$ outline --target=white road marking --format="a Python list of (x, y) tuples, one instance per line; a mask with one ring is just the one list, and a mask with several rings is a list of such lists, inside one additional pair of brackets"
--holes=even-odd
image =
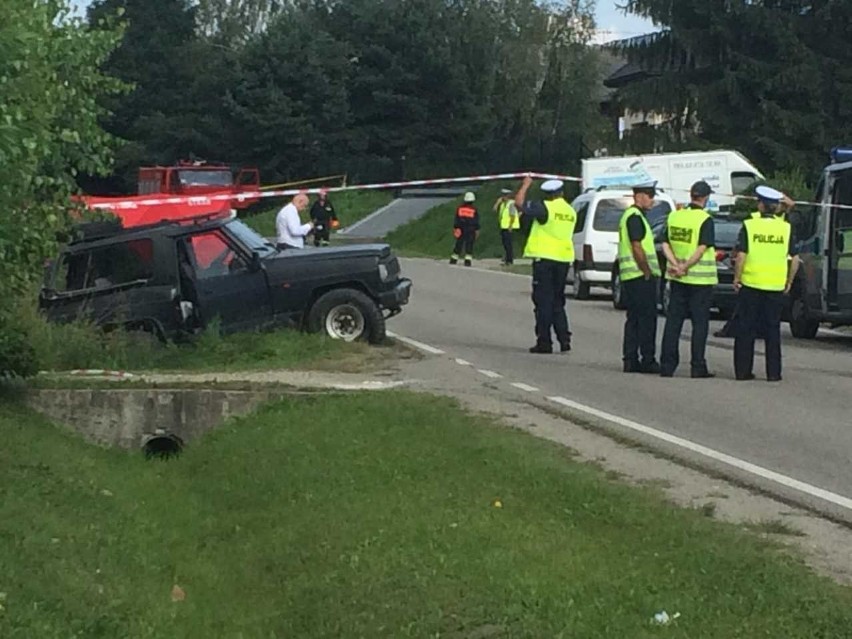
[(462, 366), (472, 366), (472, 364), (464, 359), (456, 358), (455, 361), (458, 364)]
[(346, 228), (344, 228), (336, 232), (342, 235), (346, 235), (368, 222), (382, 214), (395, 205), (398, 201), (396, 198), (389, 203)]
[(523, 383), (519, 383), (511, 383), (511, 386), (517, 388), (526, 392), (538, 392), (539, 389), (535, 387)]
[(397, 339), (418, 349), (430, 354), (439, 355), (445, 354), (445, 351), (441, 350), (418, 341), (388, 331), (386, 334), (390, 337)]
[(479, 369), (478, 372), (486, 376), (487, 377), (494, 379), (502, 378), (502, 375), (493, 371), (483, 369)]
[(562, 397), (555, 396), (547, 398), (553, 402), (608, 421), (680, 447), (781, 485), (824, 500), (852, 511), (852, 499), (801, 481), (704, 446), (693, 442), (609, 413), (579, 403)]

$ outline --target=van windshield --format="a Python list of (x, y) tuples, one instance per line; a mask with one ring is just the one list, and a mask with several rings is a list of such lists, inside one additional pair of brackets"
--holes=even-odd
[[(603, 199), (599, 202), (595, 212), (593, 226), (595, 230), (606, 232), (617, 232), (620, 220), (625, 210), (634, 203), (631, 197)], [(671, 210), (669, 203), (664, 201), (658, 201), (646, 215), (649, 225), (653, 226), (658, 222), (666, 218)]]

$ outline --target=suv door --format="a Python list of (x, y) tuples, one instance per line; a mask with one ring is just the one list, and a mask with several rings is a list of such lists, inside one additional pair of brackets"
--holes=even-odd
[(221, 321), (223, 329), (229, 332), (263, 326), (272, 320), (270, 297), (266, 273), (263, 268), (253, 267), (251, 258), (233, 244), (219, 229), (188, 236), (182, 239), (184, 251), (178, 253), (188, 255), (194, 282), (196, 300), (191, 300), (197, 305), (201, 319), (205, 325), (217, 318)]

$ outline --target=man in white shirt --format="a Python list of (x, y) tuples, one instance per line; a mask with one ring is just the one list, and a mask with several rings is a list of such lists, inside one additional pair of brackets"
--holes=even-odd
[(276, 217), (277, 246), (279, 250), (304, 248), (304, 238), (314, 229), (313, 222), (301, 223), (299, 214), (306, 209), (309, 201), (305, 194), (297, 194), (290, 203), (281, 208)]

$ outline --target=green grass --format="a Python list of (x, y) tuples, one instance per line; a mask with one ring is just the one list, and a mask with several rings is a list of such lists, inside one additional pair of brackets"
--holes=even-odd
[(299, 368), (304, 369), (326, 369), (347, 372), (356, 372), (377, 363), (387, 351), (359, 343), (346, 343), (321, 336), (284, 329), (266, 332), (239, 333), (222, 336), (214, 329), (208, 330), (190, 344), (162, 344), (148, 334), (117, 331), (106, 334), (91, 326), (78, 324), (58, 325), (41, 322), (30, 333), (40, 370), (63, 371), (82, 368), (145, 371), (226, 371)]
[[(386, 239), (394, 249), (404, 255), (420, 257), (448, 258), (452, 251), (455, 240), (452, 235), (454, 214), (462, 200), (461, 196), (455, 200), (435, 207), (419, 218), (391, 232)], [(501, 188), (517, 188), (517, 183), (489, 183), (476, 190), (477, 204), (480, 216), (481, 232), (474, 248), (474, 257), (479, 259), (490, 258), (501, 258), (503, 254), (498, 215), (492, 208), (500, 193)], [(525, 240), (521, 231), (516, 231), (514, 235), (515, 255), (521, 257)], [(534, 188), (531, 193), (535, 194)]]
[[(398, 393), (292, 398), (231, 422), (188, 448), (178, 460), (145, 462), (140, 454), (94, 448), (10, 404), (0, 406), (0, 626), (3, 639), (99, 638), (422, 637), (521, 637), (646, 638), (843, 638), (852, 635), (852, 595), (753, 534), (663, 502), (656, 492), (607, 480), (594, 467), (573, 462), (565, 449), (460, 412), (447, 399)], [(652, 614), (662, 610), (682, 615), (667, 628), (651, 625)], [(177, 584), (186, 598), (173, 603), (170, 594)]]
[[(393, 197), (390, 192), (372, 191), (352, 191), (333, 194), (329, 196), (335, 208), (342, 228), (352, 224), (392, 201)], [(275, 218), (283, 203), (244, 218), (245, 221), (264, 237), (271, 237), (275, 235)], [(302, 216), (304, 220), (308, 220), (306, 211)], [(311, 203), (315, 198), (311, 196)]]
[(784, 536), (795, 536), (797, 537), (804, 536), (803, 532), (778, 519), (764, 520), (750, 523), (746, 525), (746, 528), (754, 532), (762, 533), (766, 534)]

